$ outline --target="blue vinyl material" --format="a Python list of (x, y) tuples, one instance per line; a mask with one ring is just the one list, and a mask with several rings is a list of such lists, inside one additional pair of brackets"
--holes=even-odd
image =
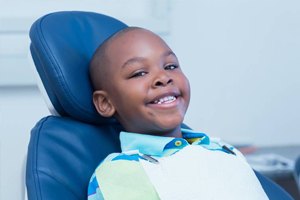
[(298, 189), (300, 193), (300, 158), (299, 156), (296, 160), (295, 164), (295, 168), (294, 173), (295, 179), (298, 185)]
[(128, 26), (112, 17), (90, 12), (84, 12), (73, 11), (69, 12), (62, 12), (52, 13), (42, 17), (35, 22), (30, 29), (31, 51), (36, 68), (40, 75), (45, 88), (50, 99), (54, 107), (61, 116), (70, 116), (78, 120), (90, 123), (106, 123), (107, 119), (100, 116), (96, 111), (92, 103), (92, 87), (89, 80), (88, 67), (90, 60), (96, 48), (105, 40), (118, 31)]
[(259, 173), (260, 172), (255, 171), (255, 173), (263, 188), (270, 200), (293, 200), (293, 197), (282, 188), (278, 185), (268, 178)]
[[(88, 64), (97, 46), (117, 31), (127, 27), (124, 23), (110, 17), (96, 13), (75, 11), (67, 11), (48, 14), (38, 19), (32, 26), (30, 32), (32, 57), (47, 92), (52, 103), (61, 116), (49, 116), (40, 120), (32, 130), (28, 150), (26, 173), (26, 185), (29, 200), (82, 200), (87, 198), (87, 188), (90, 177), (98, 164), (111, 152), (120, 152), (119, 133), (122, 128), (115, 120), (102, 118), (98, 115), (92, 104), (92, 89), (88, 75)], [(257, 176), (270, 199), (278, 200), (293, 199), (284, 191), (268, 179), (256, 172)], [(183, 127), (189, 128), (184, 124)]]
[(26, 175), (26, 182), (29, 200), (53, 199), (58, 200), (62, 199), (73, 200), (81, 200), (87, 198), (87, 188), (90, 177), (97, 166), (109, 153), (116, 152), (120, 152), (120, 144), (118, 139), (121, 128), (118, 124), (111, 124), (104, 126), (95, 126), (65, 117), (48, 116), (40, 120), (32, 130), (28, 152)]

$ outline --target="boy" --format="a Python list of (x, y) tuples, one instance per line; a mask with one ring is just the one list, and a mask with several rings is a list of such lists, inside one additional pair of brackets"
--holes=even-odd
[(126, 131), (120, 133), (122, 153), (111, 154), (99, 165), (91, 178), (88, 190), (88, 200), (103, 199), (171, 199), (252, 199), (259, 200), (268, 199), (251, 168), (237, 150), (217, 140), (213, 140), (204, 134), (181, 128), (181, 124), (189, 104), (190, 96), (189, 82), (181, 70), (179, 63), (175, 54), (160, 37), (145, 29), (130, 26), (114, 35), (98, 48), (92, 60), (90, 68), (90, 75), (95, 91), (93, 95), (94, 104), (100, 115), (107, 117), (115, 117), (122, 125)]

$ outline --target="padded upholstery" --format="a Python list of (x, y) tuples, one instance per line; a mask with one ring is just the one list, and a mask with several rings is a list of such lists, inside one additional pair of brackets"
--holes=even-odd
[(299, 193), (300, 191), (300, 158), (299, 156), (296, 160), (295, 165), (295, 167), (294, 174), (295, 172), (294, 176), (295, 174), (295, 179), (298, 185)]
[(278, 185), (273, 182), (273, 181), (268, 178), (264, 176), (258, 172), (255, 171), (255, 173), (263, 188), (270, 200), (292, 200), (293, 198), (293, 197)]
[(98, 115), (92, 103), (92, 87), (89, 80), (88, 67), (91, 58), (96, 48), (105, 40), (118, 31), (128, 26), (112, 17), (90, 12), (69, 11), (52, 13), (42, 17), (33, 24), (30, 30), (31, 43), (30, 48), (33, 61), (51, 102), (60, 116), (49, 116), (40, 120), (32, 130), (28, 151), (26, 174), (26, 186), (29, 200), (42, 199), (86, 199), (87, 193), (87, 185), (90, 177), (99, 162), (110, 153), (120, 151), (120, 145), (118, 139), (118, 134), (121, 128), (115, 120), (104, 118)]
[(90, 178), (97, 165), (111, 152), (120, 152), (120, 146), (118, 138), (120, 126), (116, 124), (111, 124), (104, 126), (96, 126), (63, 117), (48, 116), (39, 121), (32, 131), (28, 153), (26, 181), (29, 200), (51, 199), (80, 200), (86, 199), (87, 195), (87, 186)]
[(78, 120), (90, 123), (107, 123), (107, 118), (103, 118), (98, 115), (92, 103), (92, 88), (89, 80), (88, 67), (90, 60), (95, 50), (100, 44), (114, 33), (128, 26), (113, 18), (104, 15), (88, 12), (74, 12), (64, 12), (52, 13), (42, 17), (33, 24), (30, 31), (31, 47), (30, 45), (31, 52), (35, 65), (50, 99), (54, 107), (59, 114), (63, 116), (70, 116)]
[[(26, 174), (26, 185), (29, 200), (81, 200), (86, 199), (88, 182), (96, 166), (110, 153), (120, 151), (120, 146), (118, 138), (121, 127), (115, 120), (102, 118), (96, 112), (92, 104), (92, 90), (88, 75), (88, 64), (97, 46), (117, 31), (127, 26), (123, 23), (110, 17), (95, 13), (70, 11), (53, 13), (42, 17), (33, 24), (30, 32), (31, 44), (31, 53), (36, 67), (51, 101), (60, 116), (49, 116), (40, 120), (32, 130), (28, 151)], [(257, 175), (270, 199), (290, 199), (289, 195), (268, 179), (257, 173)]]

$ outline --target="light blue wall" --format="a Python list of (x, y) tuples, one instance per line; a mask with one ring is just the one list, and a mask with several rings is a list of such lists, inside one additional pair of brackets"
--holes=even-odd
[(192, 127), (222, 138), (232, 143), (252, 143), (260, 145), (300, 144), (300, 78), (300, 2), (295, 0), (281, 1), (262, 1), (228, 0), (194, 1), (177, 1), (172, 4), (171, 33), (169, 41), (176, 52), (186, 73), (190, 80), (192, 88), (192, 102), (186, 120)]

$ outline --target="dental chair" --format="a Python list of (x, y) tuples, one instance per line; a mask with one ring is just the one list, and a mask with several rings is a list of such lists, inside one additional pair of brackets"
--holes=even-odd
[(296, 181), (297, 187), (298, 185), (299, 195), (300, 193), (300, 157), (298, 157), (295, 162), (294, 176)]
[[(82, 200), (87, 199), (87, 188), (89, 180), (97, 165), (111, 152), (120, 152), (119, 133), (122, 128), (113, 118), (104, 118), (98, 115), (92, 103), (92, 88), (88, 74), (88, 68), (89, 62), (95, 50), (103, 41), (116, 32), (128, 26), (111, 17), (95, 13), (75, 11), (53, 13), (43, 16), (32, 25), (30, 32), (31, 43), (30, 48), (31, 54), (42, 85), (41, 91), (46, 94), (46, 101), (52, 114), (41, 119), (32, 130), (28, 150), (26, 172), (26, 183), (28, 200)], [(285, 191), (268, 179), (256, 172), (257, 176), (270, 199), (292, 199)]]

